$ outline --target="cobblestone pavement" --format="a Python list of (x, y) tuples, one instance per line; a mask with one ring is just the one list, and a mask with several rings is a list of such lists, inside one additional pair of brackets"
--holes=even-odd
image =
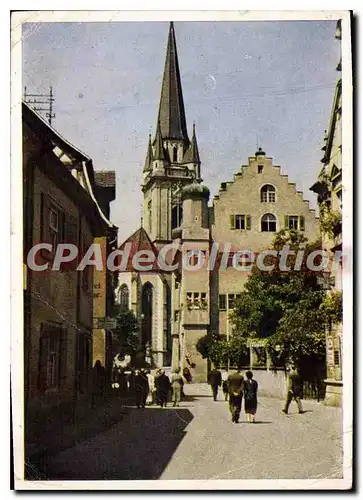
[(193, 384), (185, 388), (187, 398), (178, 409), (169, 408), (163, 409), (152, 407), (143, 409), (129, 408), (121, 421), (106, 431), (49, 459), (47, 473), (49, 479), (97, 480), (102, 479), (122, 480), (127, 479), (307, 479), (333, 478), (338, 479), (342, 477), (341, 410), (324, 406), (313, 401), (304, 401), (304, 414), (299, 415), (293, 401), (288, 417), (281, 412), (283, 401), (270, 398), (260, 398), (256, 424), (247, 424), (242, 412), (239, 425), (231, 422), (227, 404), (220, 392), (218, 401), (214, 402), (210, 395), (210, 388), (205, 384)]

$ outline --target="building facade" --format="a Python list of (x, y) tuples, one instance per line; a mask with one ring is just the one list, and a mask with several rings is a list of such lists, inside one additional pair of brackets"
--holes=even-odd
[[(243, 249), (258, 253), (269, 248), (277, 231), (288, 228), (300, 231), (311, 241), (319, 236), (318, 220), (303, 195), (266, 153), (260, 148), (236, 173), (232, 181), (221, 183), (219, 192), (209, 205), (210, 191), (202, 182), (202, 170), (195, 129), (193, 124), (191, 140), (188, 135), (173, 22), (170, 26), (155, 139), (149, 139), (143, 175), (143, 227), (131, 237), (132, 257), (147, 247), (159, 264), (153, 266), (146, 272), (136, 272), (132, 264), (120, 271), (116, 297), (119, 303), (127, 296), (129, 306), (139, 317), (142, 325), (148, 324), (147, 335), (143, 326), (140, 331), (140, 349), (146, 351), (146, 346), (151, 346), (154, 363), (159, 366), (167, 360), (171, 360), (172, 367), (189, 367), (194, 380), (206, 380), (207, 362), (196, 349), (196, 342), (203, 336), (215, 332), (228, 337), (231, 332), (228, 316), (236, 297), (241, 293), (249, 273), (236, 268), (233, 261)], [(137, 246), (134, 240), (140, 241), (140, 234), (144, 243)], [(124, 251), (129, 238), (121, 247)], [(159, 262), (165, 263), (162, 270)], [(208, 261), (209, 265), (198, 265)]]
[[(342, 178), (342, 79), (338, 78), (336, 85), (330, 119), (329, 127), (326, 131), (322, 148), (323, 154), (321, 161), (323, 165), (319, 173), (317, 181), (311, 188), (318, 196), (321, 223), (322, 247), (329, 255), (330, 260), (336, 263), (331, 268), (322, 284), (326, 291), (327, 295), (331, 297), (342, 295), (342, 258), (338, 256), (342, 251), (342, 195), (343, 191)], [(341, 405), (343, 388), (342, 371), (342, 322), (326, 325), (326, 348), (327, 352), (326, 361), (327, 365), (326, 394), (325, 402), (329, 405)], [(341, 41), (341, 22), (337, 21), (336, 38)], [(341, 60), (336, 69), (341, 72)]]
[[(108, 355), (106, 338), (100, 353), (94, 350), (102, 333), (95, 329), (95, 297), (94, 283), (96, 277), (92, 266), (86, 266), (83, 271), (75, 270), (81, 258), (93, 243), (99, 239), (109, 246), (116, 242), (117, 228), (108, 220), (109, 212), (104, 213), (94, 193), (105, 188), (94, 171), (91, 159), (63, 138), (24, 102), (22, 111), (23, 125), (24, 233), (24, 267), (26, 271), (24, 283), (24, 365), (25, 399), (29, 423), (35, 413), (73, 401), (90, 391), (90, 372), (95, 360), (102, 356), (103, 365)], [(57, 246), (63, 243), (76, 245), (79, 256), (71, 262), (61, 264), (59, 270), (52, 270)], [(107, 314), (107, 304), (113, 297), (108, 276), (105, 269), (97, 280), (104, 283), (104, 288), (110, 290), (97, 300), (103, 304), (102, 314)], [(33, 259), (29, 253), (39, 243), (51, 244), (51, 250), (43, 248), (36, 252)], [(115, 184), (108, 186), (108, 203), (115, 197)], [(44, 269), (34, 269), (34, 263)]]

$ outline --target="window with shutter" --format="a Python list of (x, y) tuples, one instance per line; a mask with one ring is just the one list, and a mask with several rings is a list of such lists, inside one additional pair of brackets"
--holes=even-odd
[(300, 216), (299, 221), (299, 227), (300, 231), (305, 231), (305, 218), (304, 216)]
[(61, 207), (49, 196), (45, 193), (41, 193), (41, 241), (52, 245), (52, 251), (50, 252), (44, 249), (41, 250), (41, 256), (49, 261), (54, 257), (58, 244), (64, 242), (65, 234), (65, 214)]
[(231, 229), (238, 230), (242, 230), (251, 229), (251, 217), (247, 215), (242, 214), (238, 214), (236, 215), (231, 215), (230, 218), (230, 225)]
[[(77, 218), (65, 213), (64, 218), (64, 235), (63, 239), (64, 243), (69, 244), (75, 245), (79, 249), (78, 242), (78, 223)], [(62, 263), (60, 269), (63, 271), (76, 269), (78, 263), (76, 258), (71, 261), (66, 263)]]
[(225, 294), (221, 294), (220, 296), (219, 294), (219, 310), (225, 310), (226, 308), (226, 296)]
[[(91, 289), (91, 280), (93, 276), (93, 266), (87, 265), (83, 268), (82, 275), (82, 288), (86, 291), (90, 291)], [(82, 258), (86, 253), (90, 245), (87, 245), (85, 235), (82, 235)]]
[(244, 230), (245, 228), (245, 215), (236, 215), (235, 218), (235, 229)]
[(61, 325), (44, 323), (41, 328), (40, 344), (39, 349), (39, 361), (38, 384), (39, 389), (44, 392), (48, 390), (52, 390), (57, 389), (60, 385), (62, 370), (66, 370), (66, 366), (62, 362), (62, 352), (65, 348), (62, 339), (62, 334), (63, 330)]
[[(50, 230), (49, 218), (50, 216), (50, 208), (49, 197), (45, 193), (41, 193), (41, 223), (40, 238), (42, 243), (52, 244), (52, 236)], [(52, 258), (52, 253), (42, 248), (40, 252), (42, 258), (49, 260)]]
[(43, 336), (41, 332), (39, 351), (39, 360), (38, 383), (38, 387), (41, 392), (45, 391), (47, 387), (47, 369), (49, 350), (49, 337)]
[(299, 217), (294, 215), (289, 215), (288, 218), (288, 228), (291, 230), (298, 230), (299, 228)]

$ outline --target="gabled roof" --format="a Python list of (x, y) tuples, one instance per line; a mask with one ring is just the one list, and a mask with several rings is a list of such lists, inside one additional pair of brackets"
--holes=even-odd
[(22, 115), (25, 120), (30, 123), (34, 126), (49, 140), (56, 146), (57, 146), (63, 151), (71, 158), (78, 161), (90, 161), (91, 158), (59, 134), (55, 129), (51, 127), (45, 119), (25, 102), (23, 100), (22, 105)]
[(131, 245), (130, 252), (126, 252), (128, 253), (127, 267), (121, 272), (132, 272), (136, 271), (143, 272), (147, 271), (142, 271), (142, 267), (148, 266), (145, 262), (140, 264), (141, 269), (135, 269), (133, 262), (133, 258), (137, 252), (144, 251), (151, 251), (154, 256), (154, 259), (152, 267), (152, 271), (158, 271), (158, 251), (155, 245), (151, 241), (147, 233), (143, 227), (140, 227), (137, 231), (132, 234), (128, 239), (123, 242), (119, 248), (119, 250), (127, 250), (126, 245), (129, 244)]
[(62, 164), (67, 171), (78, 163), (77, 167), (82, 170), (86, 185), (85, 190), (93, 201), (101, 218), (109, 227), (114, 228), (116, 227), (103, 212), (95, 195), (95, 174), (93, 166), (92, 159), (71, 143), (64, 138), (53, 128), (46, 122), (46, 120), (26, 103), (22, 101), (22, 119), (35, 132), (41, 136), (43, 140), (49, 145), (49, 149), (57, 149), (65, 153), (70, 163), (66, 165), (61, 162), (61, 155), (54, 153), (54, 154)]
[(161, 93), (158, 118), (160, 122), (162, 135), (164, 139), (173, 139), (182, 140), (189, 142), (187, 130), (185, 113), (179, 67), (173, 21), (170, 24), (165, 65)]

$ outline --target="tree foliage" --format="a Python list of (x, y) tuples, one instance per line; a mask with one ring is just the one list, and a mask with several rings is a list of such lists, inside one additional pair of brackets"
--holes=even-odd
[(208, 334), (198, 339), (196, 346), (197, 351), (201, 354), (202, 358), (205, 359), (209, 357), (209, 350), (212, 342), (212, 338)]
[(123, 354), (128, 354), (133, 355), (137, 351), (138, 347), (138, 340), (139, 324), (135, 315), (134, 312), (126, 308), (119, 308), (114, 310), (114, 317), (116, 320), (117, 324), (116, 328), (112, 331), (114, 339), (116, 340), (120, 349)]
[(212, 363), (216, 366), (225, 366), (229, 363), (233, 366), (241, 366), (247, 364), (248, 350), (246, 343), (237, 338), (232, 338), (228, 342), (225, 337), (219, 336), (214, 336), (206, 335), (198, 340), (196, 347), (204, 359), (205, 358), (209, 358)]
[(326, 295), (323, 301), (320, 306), (320, 310), (325, 321), (328, 325), (332, 323), (340, 323), (343, 318), (343, 312), (342, 291), (336, 290)]
[[(240, 342), (242, 346), (246, 344), (247, 339), (254, 338), (268, 338), (267, 347), (276, 354), (277, 345), (280, 358), (297, 360), (302, 357), (312, 355), (321, 358), (325, 353), (325, 336), (324, 327), (327, 314), (320, 308), (326, 294), (319, 287), (317, 279), (319, 273), (311, 272), (306, 267), (306, 256), (312, 251), (320, 248), (320, 240), (309, 244), (304, 236), (296, 231), (281, 230), (275, 237), (272, 247), (278, 254), (265, 259), (265, 263), (274, 267), (268, 272), (260, 269), (255, 265), (240, 297), (236, 302), (230, 317), (234, 333), (232, 338), (235, 343)], [(286, 266), (289, 270), (281, 270), (279, 259), (281, 250), (287, 245), (296, 253), (286, 258)], [(304, 257), (300, 257), (302, 264), (300, 268), (295, 269), (297, 253), (304, 245), (305, 249)]]

